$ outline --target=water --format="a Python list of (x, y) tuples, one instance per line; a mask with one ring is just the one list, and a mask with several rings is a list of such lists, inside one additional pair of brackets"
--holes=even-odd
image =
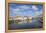
[(18, 23), (13, 24), (15, 23), (13, 23), (9, 24), (9, 28), (12, 29), (24, 29), (28, 28), (26, 29), (33, 28), (40, 28), (42, 26), (40, 22), (38, 21), (40, 20), (37, 20), (33, 19), (33, 20), (28, 22), (25, 20)]

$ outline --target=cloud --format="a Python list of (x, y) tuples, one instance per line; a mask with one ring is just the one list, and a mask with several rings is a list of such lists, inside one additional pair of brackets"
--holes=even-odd
[(39, 15), (41, 13), (37, 11), (36, 10), (35, 15)]
[(24, 9), (30, 9), (30, 7), (25, 5), (21, 6), (19, 6), (19, 8)]
[(20, 11), (20, 9), (18, 8), (15, 9), (12, 10), (16, 12)]
[(15, 14), (16, 14), (21, 11), (19, 10), (21, 9), (17, 8), (13, 9), (15, 8), (11, 8), (10, 12), (14, 13)]
[[(32, 16), (32, 17), (39, 15), (42, 13), (42, 10), (38, 11), (39, 9), (37, 8), (37, 6), (33, 5), (31, 7), (26, 5), (22, 5), (22, 6), (17, 6), (17, 8), (13, 8), (11, 7), (10, 11), (11, 12), (10, 15), (14, 15), (14, 16)], [(34, 12), (34, 10), (36, 11)], [(32, 8), (31, 8), (32, 7)], [(12, 11), (12, 12), (11, 11)]]
[[(13, 9), (14, 14), (18, 14), (16, 13), (21, 14), (23, 13), (21, 12), (26, 12), (24, 11), (30, 9), (31, 8), (25, 5), (24, 6), (20, 6), (17, 8)], [(24, 15), (25, 14), (27, 13), (24, 13)]]
[(18, 6), (18, 8), (10, 8), (11, 11), (16, 12), (24, 11), (32, 8), (28, 7), (30, 6), (23, 5), (25, 6)]
[(11, 10), (14, 12), (11, 12), (15, 15), (13, 16), (17, 15), (21, 15), (22, 13), (20, 9), (18, 8), (14, 9)]
[(42, 12), (42, 8), (40, 11), (40, 14), (42, 14), (43, 10)]
[(34, 4), (32, 7), (33, 10), (38, 10), (38, 9)]
[(42, 14), (42, 10), (38, 11), (36, 11), (35, 14), (35, 16), (41, 15)]

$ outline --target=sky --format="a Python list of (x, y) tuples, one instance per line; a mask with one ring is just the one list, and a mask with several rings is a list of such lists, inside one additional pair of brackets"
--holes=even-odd
[(19, 4), (11, 3), (7, 6), (9, 6), (9, 16), (30, 16), (34, 17), (39, 15), (42, 14), (42, 6), (44, 5), (40, 4), (36, 4), (38, 5), (32, 4)]

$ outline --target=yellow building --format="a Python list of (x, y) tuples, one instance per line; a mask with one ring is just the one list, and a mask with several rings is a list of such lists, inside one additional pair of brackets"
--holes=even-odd
[(9, 17), (9, 20), (17, 20), (24, 21), (25, 20), (29, 22), (32, 22), (32, 17), (30, 16), (16, 16), (12, 17)]
[(14, 20), (23, 20), (23, 17), (21, 16), (16, 16), (15, 15)]

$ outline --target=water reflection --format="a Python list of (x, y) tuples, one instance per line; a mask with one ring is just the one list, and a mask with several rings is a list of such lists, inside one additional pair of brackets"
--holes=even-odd
[[(30, 20), (18, 20), (14, 21), (14, 20), (9, 22), (11, 22), (9, 25), (9, 29), (25, 29), (28, 28), (26, 29), (33, 28), (41, 28), (42, 26), (43, 25), (39, 22), (42, 22), (38, 19), (34, 19)], [(13, 24), (13, 22), (14, 22), (14, 23)]]

